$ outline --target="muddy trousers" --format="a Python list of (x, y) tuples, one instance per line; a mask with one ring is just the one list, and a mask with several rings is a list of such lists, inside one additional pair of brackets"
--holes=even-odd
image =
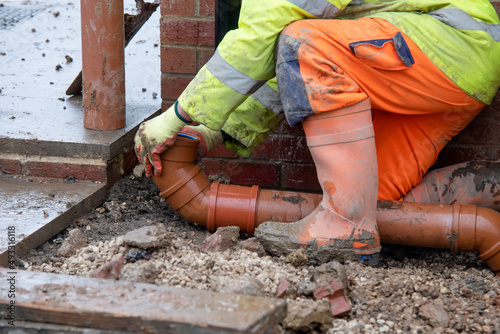
[(292, 126), (298, 124), (311, 115), (335, 110), (354, 105), (370, 98), (378, 162), (379, 180), (378, 199), (398, 200), (422, 180), (423, 176), (436, 160), (439, 153), (448, 141), (459, 132), (480, 112), (484, 105), (462, 91), (401, 31), (386, 21), (379, 19), (362, 18), (358, 20), (305, 20), (294, 22), (284, 29), (278, 40), (276, 74), (280, 94), (287, 120)]

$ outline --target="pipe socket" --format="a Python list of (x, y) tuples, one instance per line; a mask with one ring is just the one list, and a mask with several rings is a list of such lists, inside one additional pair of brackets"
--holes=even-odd
[(453, 252), (462, 251), (477, 251), (479, 258), (487, 263), (492, 270), (500, 277), (500, 213), (490, 209), (469, 205), (456, 204), (452, 205), (441, 205), (407, 202), (385, 201), (378, 201), (377, 222), (382, 243), (399, 245), (449, 249)]
[[(172, 147), (162, 154), (163, 175), (152, 177), (160, 190), (160, 194), (184, 219), (213, 231), (222, 226), (240, 226), (240, 231), (251, 235), (259, 224), (267, 221), (292, 222), (302, 219), (314, 210), (321, 201), (322, 195), (316, 194), (262, 189), (255, 185), (250, 187), (222, 184), (216, 181), (210, 182), (203, 173), (199, 165), (195, 164), (197, 147), (200, 140), (193, 136), (181, 133)], [(445, 205), (392, 201), (378, 201), (376, 219), (382, 243), (391, 244), (449, 249), (453, 252), (460, 251), (478, 251), (480, 259), (484, 260), (500, 277), (500, 213), (490, 209), (469, 205)]]
[(242, 233), (253, 234), (255, 228), (261, 223), (272, 220), (289, 222), (298, 220), (314, 210), (322, 198), (316, 194), (301, 194), (294, 192), (261, 189), (255, 185), (251, 187), (222, 184), (216, 181), (211, 183), (203, 173), (199, 165), (195, 164), (197, 147), (201, 140), (191, 135), (180, 133), (173, 146), (161, 155), (163, 172), (161, 176), (153, 176), (154, 181), (160, 190), (160, 194), (184, 219), (213, 231), (222, 226), (239, 226)]

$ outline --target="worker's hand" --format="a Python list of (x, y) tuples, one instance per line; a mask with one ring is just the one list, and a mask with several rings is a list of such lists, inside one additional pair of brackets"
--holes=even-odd
[(160, 155), (173, 144), (176, 139), (178, 133), (188, 121), (181, 118), (176, 111), (177, 102), (172, 106), (160, 115), (152, 119), (141, 124), (135, 138), (135, 151), (139, 160), (145, 167), (145, 171), (146, 177), (151, 177), (153, 173), (157, 176), (161, 175), (162, 171), (162, 167)]
[(221, 131), (214, 131), (210, 129), (203, 125), (192, 126), (188, 125), (180, 130), (185, 133), (192, 134), (200, 139), (200, 144), (197, 150), (197, 160), (201, 160), (213, 147), (223, 144), (223, 136)]

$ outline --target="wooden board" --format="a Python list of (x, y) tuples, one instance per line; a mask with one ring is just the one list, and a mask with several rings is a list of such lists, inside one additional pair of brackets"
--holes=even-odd
[(6, 268), (0, 268), (0, 291), (5, 292), (9, 291), (8, 278), (15, 275), (15, 298), (9, 298), (7, 293), (0, 293), (0, 318), (7, 319), (6, 308), (14, 299), (16, 320), (59, 324), (86, 328), (138, 333), (262, 333), (278, 324), (286, 316), (286, 301), (252, 296), (225, 294), (203, 291), (158, 286), (149, 284), (135, 283), (18, 270), (14, 275)]

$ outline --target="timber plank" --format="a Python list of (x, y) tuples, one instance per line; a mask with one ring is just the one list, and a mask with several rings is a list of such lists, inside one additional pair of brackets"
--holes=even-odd
[[(16, 320), (57, 324), (95, 329), (140, 333), (262, 333), (280, 322), (286, 316), (286, 301), (252, 296), (226, 294), (137, 283), (44, 273), (20, 270), (15, 273), (15, 293)], [(5, 311), (12, 299), (8, 299), (6, 293), (1, 293), (0, 298), (0, 318), (7, 318)], [(0, 291), (8, 291), (6, 277), (12, 276), (7, 268), (0, 268)]]

